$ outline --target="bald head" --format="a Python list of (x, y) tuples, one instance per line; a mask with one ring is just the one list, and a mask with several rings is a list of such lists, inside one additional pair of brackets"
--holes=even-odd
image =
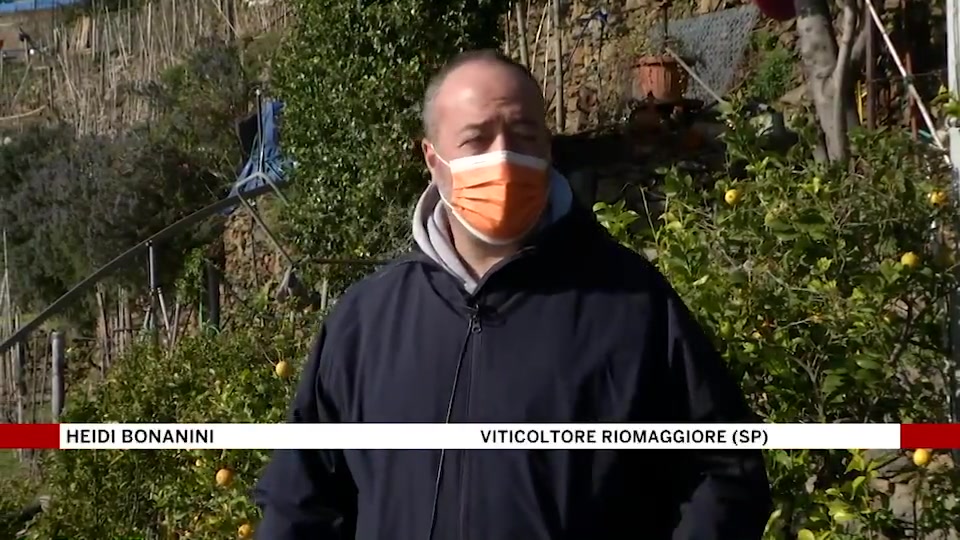
[(543, 98), (540, 88), (539, 83), (527, 68), (508, 57), (501, 54), (495, 50), (487, 49), (461, 53), (445, 64), (442, 68), (430, 81), (426, 90), (422, 105), (421, 112), (424, 132), (427, 137), (432, 137), (435, 127), (435, 105), (438, 97), (449, 78), (463, 68), (471, 67), (467, 74), (475, 74), (487, 71), (493, 71), (521, 85), (525, 85), (539, 103), (540, 108), (543, 109)]
[(461, 55), (448, 64), (430, 83), (423, 103), (423, 116), (426, 135), (423, 147), (427, 165), (442, 190), (448, 182), (447, 172), (438, 156), (444, 161), (503, 150), (534, 156), (550, 160), (550, 135), (545, 122), (544, 100), (538, 83), (524, 67), (492, 51), (479, 51)]

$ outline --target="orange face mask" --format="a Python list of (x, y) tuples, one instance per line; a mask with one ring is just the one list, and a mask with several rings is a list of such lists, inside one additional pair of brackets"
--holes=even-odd
[(501, 151), (461, 158), (447, 162), (440, 158), (451, 170), (452, 184), (449, 200), (441, 193), (441, 197), (453, 215), (472, 235), (489, 244), (502, 245), (515, 242), (531, 231), (538, 221), (547, 203), (548, 189), (548, 163), (540, 158), (506, 151)]

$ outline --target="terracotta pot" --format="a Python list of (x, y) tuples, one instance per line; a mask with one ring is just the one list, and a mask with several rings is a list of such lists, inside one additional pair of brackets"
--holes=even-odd
[(635, 67), (635, 97), (642, 100), (651, 97), (660, 101), (676, 101), (682, 99), (687, 87), (687, 80), (686, 73), (683, 69), (671, 56), (662, 55), (640, 57)]
[(766, 17), (779, 21), (787, 21), (796, 17), (796, 13), (794, 0), (754, 0), (759, 9)]

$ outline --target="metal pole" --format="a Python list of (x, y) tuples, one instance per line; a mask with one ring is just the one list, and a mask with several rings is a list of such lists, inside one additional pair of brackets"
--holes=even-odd
[[(952, 296), (950, 313), (951, 357), (947, 367), (951, 382), (950, 389), (951, 421), (956, 422), (960, 421), (960, 290), (955, 290)], [(949, 91), (955, 98), (960, 92), (960, 0), (946, 0), (948, 71)], [(953, 165), (953, 189), (955, 200), (960, 196), (960, 173), (955, 165), (960, 162), (960, 130), (956, 121), (948, 123), (949, 146), (950, 160)], [(960, 451), (954, 450), (953, 455), (954, 462), (960, 462)], [(934, 130), (934, 140), (938, 139)], [(956, 245), (950, 247), (956, 249)]]
[[(15, 349), (15, 357), (14, 372), (16, 391), (16, 423), (21, 424), (26, 424), (25, 412), (26, 400), (26, 383), (27, 351), (25, 342), (20, 342)], [(24, 461), (28, 455), (26, 450), (22, 449), (18, 451), (19, 460)]]
[(148, 330), (152, 332), (157, 328), (156, 320), (157, 312), (157, 281), (156, 270), (155, 249), (154, 244), (151, 242), (147, 244), (148, 258), (148, 280), (150, 300), (149, 298), (148, 314), (146, 322)]
[(51, 393), (52, 421), (58, 423), (64, 406), (65, 388), (64, 382), (65, 360), (65, 352), (63, 335), (59, 332), (55, 331), (51, 333), (52, 373), (51, 383), (52, 389)]
[(257, 121), (257, 136), (258, 146), (257, 171), (261, 173), (264, 169), (265, 149), (265, 145), (263, 129), (263, 101), (261, 89), (256, 89), (255, 94), (256, 99)]

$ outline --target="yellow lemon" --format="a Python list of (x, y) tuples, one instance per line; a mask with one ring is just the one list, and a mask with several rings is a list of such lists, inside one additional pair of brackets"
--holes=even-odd
[(741, 197), (740, 192), (736, 189), (730, 189), (725, 192), (724, 197), (725, 202), (729, 205), (735, 205), (739, 201)]
[(940, 206), (946, 203), (948, 198), (947, 193), (937, 190), (939, 191), (934, 191), (929, 194), (929, 201), (932, 205), (936, 206)]
[(733, 332), (732, 324), (728, 321), (723, 321), (720, 326), (720, 332), (721, 336), (726, 337), (730, 337)]
[(216, 474), (216, 484), (221, 487), (225, 487), (231, 483), (233, 479), (233, 472), (228, 469), (224, 468), (219, 470)]
[(277, 376), (284, 379), (290, 376), (292, 369), (287, 361), (281, 361), (276, 364), (275, 368), (275, 372)]
[(920, 265), (920, 258), (916, 253), (912, 252), (908, 252), (903, 254), (900, 261), (903, 266), (913, 269)]
[(926, 466), (929, 462), (931, 455), (931, 451), (928, 449), (916, 449), (913, 454), (913, 461), (916, 466), (922, 467)]
[(253, 527), (249, 524), (244, 523), (240, 526), (237, 533), (237, 537), (242, 540), (249, 539), (253, 537)]

